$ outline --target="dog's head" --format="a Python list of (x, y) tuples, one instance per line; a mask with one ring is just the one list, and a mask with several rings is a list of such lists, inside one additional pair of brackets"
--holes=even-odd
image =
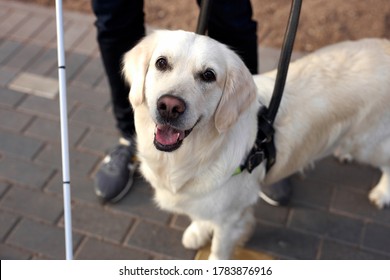
[(154, 143), (157, 149), (164, 151), (173, 151), (179, 148), (186, 137), (194, 130), (206, 125), (212, 125), (219, 133), (223, 133), (235, 124), (241, 113), (248, 108), (255, 99), (256, 93), (256, 88), (251, 75), (240, 58), (225, 46), (210, 38), (185, 31), (156, 31), (144, 39), (123, 57), (123, 73), (131, 86), (130, 95), (130, 101), (135, 111), (139, 105), (147, 105), (151, 117), (156, 125)]

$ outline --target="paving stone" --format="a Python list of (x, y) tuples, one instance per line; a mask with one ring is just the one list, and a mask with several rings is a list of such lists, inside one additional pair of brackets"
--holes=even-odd
[[(88, 56), (80, 54), (67, 52), (65, 55), (66, 73), (67, 81), (71, 81), (74, 77), (79, 70), (80, 72), (80, 70), (89, 58)], [(58, 79), (58, 75), (57, 64), (48, 74), (49, 77)]]
[(107, 206), (110, 208), (115, 210), (119, 210), (136, 216), (141, 218), (150, 220), (162, 224), (167, 225), (171, 218), (171, 214), (162, 210), (158, 209), (156, 205), (153, 200), (153, 193), (150, 186), (141, 179), (139, 178), (135, 178), (134, 186), (130, 190), (128, 194), (118, 203)]
[(112, 241), (119, 244), (124, 239), (134, 220), (128, 216), (117, 214), (111, 213), (99, 207), (93, 207), (85, 205), (78, 204), (74, 204), (72, 208), (72, 226), (74, 230), (97, 238), (101, 238)]
[(16, 30), (10, 34), (10, 37), (20, 41), (25, 41), (29, 39), (38, 32), (38, 30), (42, 27), (46, 20), (46, 18), (32, 14), (30, 14), (17, 28), (17, 30)]
[(151, 255), (140, 251), (135, 249), (127, 248), (91, 238), (88, 238), (87, 240), (81, 247), (75, 258), (81, 260), (142, 260), (146, 260), (153, 259)]
[(22, 158), (31, 159), (39, 150), (43, 145), (42, 141), (26, 136), (21, 135), (16, 133), (0, 130), (0, 149), (3, 153)]
[(12, 213), (9, 213), (4, 211), (0, 211), (0, 225), (1, 223), (0, 232), (0, 240), (3, 240), (6, 236), (12, 229), (15, 225), (19, 218), (18, 216)]
[(4, 193), (8, 190), (9, 186), (9, 184), (5, 182), (1, 181), (0, 182), (0, 197), (2, 197)]
[(2, 244), (0, 244), (0, 259), (3, 260), (27, 260), (31, 258), (31, 254), (22, 250), (14, 248), (10, 246)]
[(29, 39), (33, 42), (39, 45), (44, 46), (48, 45), (49, 43), (53, 43), (53, 45), (56, 41), (56, 23), (55, 18), (50, 18), (44, 17), (47, 19), (44, 26), (39, 29), (38, 33), (34, 34), (33, 38)]
[(108, 80), (106, 76), (103, 76), (95, 86), (95, 89), (104, 93), (105, 94), (109, 95), (110, 90)]
[(88, 55), (92, 55), (97, 48), (98, 44), (97, 43), (97, 31), (93, 24), (89, 24), (91, 25), (85, 25), (91, 27), (86, 32), (82, 38), (74, 43), (73, 48), (72, 48), (74, 52), (80, 53)]
[(53, 69), (56, 69), (57, 63), (57, 50), (52, 48), (46, 50), (37, 57), (25, 70), (27, 72), (42, 76), (48, 75)]
[[(0, 46), (0, 64), (4, 64), (13, 57), (16, 52), (21, 48), (22, 48), (22, 44), (19, 42), (18, 42), (11, 40), (6, 39), (3, 42)], [(2, 25), (0, 25), (0, 26), (4, 26)]]
[(314, 177), (319, 181), (324, 181), (334, 186), (352, 189), (356, 191), (366, 192), (372, 188), (374, 182), (378, 175), (378, 171), (371, 167), (354, 163), (341, 163), (333, 157), (329, 157), (317, 163), (314, 169), (310, 172), (310, 176)]
[(88, 30), (88, 26), (84, 25), (81, 25), (80, 23), (72, 21), (70, 24), (67, 24), (67, 28), (64, 31), (64, 47), (66, 51), (68, 51), (72, 49), (77, 42), (86, 36)]
[(74, 113), (71, 117), (72, 120), (75, 121), (91, 126), (92, 126), (104, 129), (110, 131), (114, 132), (116, 131), (116, 127), (114, 119), (111, 113), (108, 113), (101, 110), (99, 110), (95, 108), (83, 106), (80, 106)]
[(193, 259), (195, 254), (194, 250), (189, 250), (185, 249), (181, 243), (182, 231), (181, 231), (156, 224), (142, 221), (137, 225), (133, 233), (127, 243), (128, 245), (146, 249), (146, 250), (167, 256), (176, 259)]
[[(28, 95), (18, 107), (18, 110), (32, 114), (49, 118), (57, 120), (60, 120), (60, 107), (59, 100), (55, 99), (50, 99), (42, 97), (32, 95)], [(75, 105), (75, 102), (67, 101), (67, 105), (68, 113), (71, 112)]]
[(290, 218), (289, 227), (298, 230), (303, 230), (326, 237), (332, 238), (352, 243), (359, 244), (363, 230), (363, 221), (335, 214), (331, 214), (324, 211), (305, 208), (294, 208)]
[[(69, 148), (69, 155), (70, 163), (69, 161), (71, 175), (74, 171), (81, 174), (89, 174), (92, 170), (92, 169), (96, 164), (98, 160), (97, 156), (92, 154), (79, 151)], [(61, 145), (47, 145), (41, 153), (36, 157), (36, 161), (41, 164), (51, 166), (61, 170), (62, 166), (62, 160)]]
[(62, 201), (59, 197), (55, 197), (51, 195), (43, 193), (43, 192), (17, 186), (13, 186), (7, 193), (0, 203), (0, 207), (6, 209), (11, 210), (24, 216), (47, 221), (53, 223), (59, 219), (63, 211)]
[(31, 13), (38, 14), (43, 16), (47, 16), (51, 17), (55, 16), (53, 13), (53, 8), (45, 6), (34, 4), (30, 4), (26, 5), (26, 3), (22, 3), (19, 1), (9, 1), (5, 3), (4, 2), (6, 1), (1, 1), (0, 6), (8, 8), (15, 11)]
[(97, 152), (102, 154), (103, 156), (106, 152), (107, 153), (117, 145), (118, 145), (119, 134), (117, 132), (115, 133), (111, 133), (104, 131), (96, 129), (89, 131), (88, 133), (83, 139), (80, 144), (80, 148), (87, 149), (91, 151)]
[(6, 63), (5, 66), (16, 69), (21, 71), (31, 63), (38, 54), (42, 51), (42, 47), (34, 44), (25, 44), (19, 49), (18, 49), (16, 53), (14, 53)]
[(2, 88), (0, 88), (0, 105), (2, 102), (3, 97), (1, 95), (4, 93), (2, 92), (7, 90), (10, 91), (10, 90), (5, 88), (8, 84), (17, 74), (17, 70), (4, 67), (0, 67), (0, 87), (4, 87), (4, 89)]
[(103, 66), (100, 57), (96, 58), (94, 58), (90, 59), (77, 75), (74, 78), (73, 83), (77, 85), (84, 85), (92, 87), (98, 83), (101, 78), (105, 75)]
[[(38, 117), (28, 128), (26, 131), (26, 134), (43, 140), (50, 141), (57, 143), (57, 144), (61, 142), (61, 134), (60, 123), (59, 121), (51, 120), (44, 118)], [(81, 137), (85, 132), (85, 126), (76, 123), (68, 122), (68, 128), (69, 146), (73, 146)]]
[(22, 185), (26, 185), (36, 189), (44, 187), (43, 186), (53, 174), (53, 169), (48, 167), (41, 166), (36, 164), (32, 164), (32, 162), (18, 159), (8, 156), (3, 156), (0, 161), (0, 177)]
[(11, 89), (30, 94), (51, 99), (57, 98), (59, 85), (57, 80), (39, 75), (34, 74), (25, 72), (22, 72), (11, 82), (9, 86)]
[(3, 36), (7, 35), (12, 31), (18, 28), (19, 25), (23, 23), (23, 21), (27, 18), (28, 14), (27, 12), (18, 10), (13, 10), (10, 15), (11, 16), (8, 16), (6, 21), (3, 21), (1, 25), (0, 26), (0, 34), (3, 34)]
[(351, 191), (347, 189), (341, 187), (336, 189), (334, 196), (332, 201), (330, 210), (335, 213), (338, 213), (351, 216), (352, 217), (367, 219), (372, 219), (390, 225), (390, 209), (387, 208), (380, 210), (370, 203), (368, 197), (368, 193), (364, 193)]
[(172, 225), (173, 227), (183, 231), (190, 225), (191, 221), (187, 216), (183, 215), (174, 215)]
[(110, 102), (110, 95), (108, 91), (105, 92), (90, 88), (89, 87), (81, 86), (70, 85), (67, 90), (68, 95), (68, 99), (74, 102), (78, 102), (88, 107), (94, 107), (100, 110), (104, 110)]
[(5, 9), (0, 10), (0, 24), (1, 22), (1, 21), (5, 20), (5, 18), (9, 16), (9, 12), (10, 13), (8, 8), (3, 8)]
[[(65, 242), (64, 229), (26, 219), (24, 219), (19, 223), (7, 240), (6, 243), (12, 245), (23, 248), (35, 253), (42, 254), (51, 259), (65, 259)], [(80, 243), (81, 237), (78, 233), (73, 233), (73, 244), (74, 248)]]
[(289, 229), (283, 227), (273, 226), (263, 223), (257, 223), (257, 225), (253, 235), (246, 246), (251, 249), (266, 252), (283, 258), (292, 259), (315, 259), (316, 257), (320, 242), (319, 238), (312, 235), (302, 233)]
[(278, 225), (282, 225), (286, 224), (290, 209), (287, 207), (275, 207), (270, 205), (262, 200), (259, 199), (257, 203), (254, 208), (254, 213), (257, 220), (261, 221), (265, 221)]
[(293, 175), (289, 179), (289, 184), (291, 184), (293, 193), (291, 199), (290, 205), (294, 207), (295, 206), (301, 206), (303, 205), (316, 208), (323, 209), (327, 209), (329, 208), (334, 190), (334, 185), (325, 180), (319, 179), (311, 173), (309, 172), (304, 175), (298, 174)]
[[(94, 192), (94, 188), (93, 179), (86, 177), (86, 175), (70, 171), (70, 180), (71, 194), (72, 200), (77, 200), (83, 202), (87, 202), (95, 205), (98, 203), (98, 199)], [(55, 193), (62, 196), (63, 191), (63, 187), (62, 172), (58, 172), (50, 181), (45, 190), (51, 193)]]
[(15, 111), (16, 110), (2, 109), (0, 107), (0, 118), (1, 120), (0, 124), (0, 128), (2, 128), (16, 132), (19, 132), (32, 120), (33, 116), (31, 115)]
[(321, 252), (319, 258), (323, 260), (389, 260), (390, 256), (377, 253), (361, 249), (359, 247), (355, 246), (348, 245), (334, 241), (328, 240), (324, 240)]
[(16, 106), (25, 96), (24, 94), (19, 92), (3, 88), (0, 88), (0, 105), (1, 107), (5, 107), (7, 108)]
[(76, 26), (79, 24), (84, 24), (87, 26), (93, 26), (94, 22), (95, 22), (95, 18), (93, 15), (89, 16), (86, 16), (86, 14), (82, 12), (66, 12), (64, 16), (64, 20), (67, 21), (69, 21), (76, 24)]
[(293, 183), (293, 193), (291, 199), (290, 205), (293, 207), (297, 207), (306, 206), (314, 208), (323, 209), (325, 210), (329, 208), (331, 201), (334, 187), (326, 183), (322, 183), (308, 179), (303, 181), (299, 184)]
[(367, 226), (364, 238), (362, 245), (366, 248), (375, 250), (381, 252), (386, 253), (389, 257), (390, 260), (390, 242), (388, 236), (389, 238), (390, 232), (390, 227), (379, 224), (373, 222), (369, 222)]

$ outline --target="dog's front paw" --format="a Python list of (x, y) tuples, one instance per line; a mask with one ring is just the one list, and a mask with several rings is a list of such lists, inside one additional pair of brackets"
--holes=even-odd
[(183, 246), (188, 249), (198, 249), (202, 247), (207, 244), (208, 241), (210, 240), (211, 234), (210, 230), (208, 229), (206, 225), (205, 225), (200, 222), (192, 222), (190, 226), (186, 229), (183, 235), (182, 242)]
[(383, 191), (381, 188), (375, 187), (369, 194), (369, 200), (380, 209), (384, 208), (385, 206), (390, 205), (390, 194)]

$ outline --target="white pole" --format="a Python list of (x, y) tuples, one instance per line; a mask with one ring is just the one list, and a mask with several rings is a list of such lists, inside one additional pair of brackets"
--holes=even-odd
[(64, 212), (65, 245), (66, 253), (66, 260), (72, 260), (73, 258), (72, 226), (71, 211), (70, 175), (69, 172), (69, 155), (68, 132), (67, 111), (66, 88), (66, 78), (65, 59), (64, 44), (63, 25), (62, 4), (62, 0), (56, 0), (56, 16), (57, 38), (58, 69), (59, 83), (60, 110), (61, 130), (61, 140), (62, 162), (63, 184)]

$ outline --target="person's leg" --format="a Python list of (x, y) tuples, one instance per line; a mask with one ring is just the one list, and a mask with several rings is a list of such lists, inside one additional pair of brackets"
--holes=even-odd
[(124, 81), (121, 72), (121, 61), (123, 54), (129, 50), (145, 35), (143, 5), (143, 0), (112, 0), (108, 1), (102, 0), (92, 0), (92, 4), (93, 10), (96, 16), (97, 38), (101, 55), (109, 83), (111, 92), (113, 111), (119, 130), (125, 138), (129, 139), (133, 136), (135, 131), (133, 114), (131, 106), (128, 99), (129, 88)]
[[(208, 26), (208, 35), (212, 38), (231, 47), (242, 59), (252, 74), (258, 73), (258, 55), (257, 51), (258, 47), (257, 38), (257, 23), (252, 18), (252, 8), (250, 0), (213, 0), (211, 10)], [(201, 0), (197, 0), (198, 4), (202, 1)]]
[(97, 39), (106, 74), (109, 82), (113, 112), (117, 125), (122, 137), (119, 145), (110, 152), (103, 160), (95, 177), (95, 191), (98, 197), (104, 202), (108, 201), (115, 202), (122, 198), (130, 188), (132, 184), (134, 171), (136, 166), (133, 160), (135, 149), (133, 140), (135, 132), (133, 112), (128, 98), (129, 88), (123, 79), (121, 72), (122, 56), (129, 50), (145, 35), (143, 5), (143, 0), (112, 0), (108, 1), (104, 0), (92, 0), (92, 4), (93, 10), (96, 16)]

